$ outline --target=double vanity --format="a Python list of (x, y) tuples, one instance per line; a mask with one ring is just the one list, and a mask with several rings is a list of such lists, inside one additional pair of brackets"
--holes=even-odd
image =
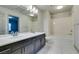
[(36, 53), (41, 49), (44, 47), (46, 41), (45, 38), (45, 33), (38, 32), (32, 33), (28, 32), (26, 33), (20, 33), (16, 36), (13, 36), (9, 34), (5, 35), (0, 35), (0, 54), (32, 54)]

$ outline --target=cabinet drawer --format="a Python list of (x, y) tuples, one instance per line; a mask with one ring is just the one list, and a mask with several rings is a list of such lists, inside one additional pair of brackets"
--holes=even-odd
[(8, 49), (1, 51), (0, 54), (10, 54), (11, 50), (12, 49)]
[(45, 38), (41, 38), (41, 43), (40, 41), (41, 45), (41, 46), (45, 45)]

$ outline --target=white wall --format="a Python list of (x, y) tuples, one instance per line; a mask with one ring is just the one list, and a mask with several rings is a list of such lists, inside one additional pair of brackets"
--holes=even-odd
[(74, 31), (74, 43), (77, 49), (79, 50), (79, 6), (78, 5), (76, 6), (77, 5), (73, 6), (72, 13), (73, 20), (74, 22), (74, 27), (73, 25)]
[(38, 12), (37, 22), (38, 24), (37, 31), (39, 32), (43, 32), (43, 13), (40, 9)]
[(71, 34), (72, 26), (72, 17), (70, 12), (62, 12), (64, 13), (60, 13), (52, 15), (52, 34), (55, 35), (60, 36), (64, 35), (68, 35)]
[(31, 28), (32, 32), (43, 32), (43, 12), (39, 10), (38, 12), (38, 16), (35, 18), (33, 18), (31, 19), (36, 21), (32, 21), (32, 30)]
[(4, 14), (2, 13), (0, 13), (0, 34), (4, 34), (5, 33), (4, 22)]
[(51, 35), (51, 30), (50, 32), (51, 27), (50, 26), (51, 22), (50, 15), (49, 11), (44, 11), (43, 21), (44, 19), (43, 23), (44, 29), (43, 27), (45, 34), (46, 32), (47, 36)]
[(34, 21), (31, 21), (32, 26), (31, 27), (31, 31), (33, 32), (37, 32), (38, 30), (37, 31), (38, 26), (37, 17), (33, 17), (32, 20)]
[[(36, 19), (36, 21), (32, 22), (32, 31), (35, 32), (45, 32), (47, 36), (56, 35), (68, 35), (72, 33), (70, 32), (72, 29), (72, 17), (70, 12), (59, 13), (57, 14), (51, 15), (53, 16), (51, 20), (51, 16), (49, 12), (50, 11), (43, 11), (39, 10), (38, 17), (34, 19)], [(54, 21), (56, 24), (53, 24)]]
[[(9, 15), (18, 16), (19, 18), (19, 32), (26, 32), (30, 30), (30, 17), (26, 15), (24, 15), (17, 11), (8, 9), (6, 8), (0, 7), (0, 15), (4, 15), (2, 16), (2, 20), (3, 20), (5, 21), (1, 23), (3, 23), (5, 24), (1, 27), (5, 27), (3, 29), (6, 34), (8, 32), (7, 28), (8, 22), (8, 17)], [(0, 20), (1, 22), (1, 19)], [(0, 29), (1, 29), (1, 28), (0, 27)]]
[(43, 11), (39, 10), (38, 15), (38, 17), (33, 19), (37, 20), (33, 22), (32, 23), (32, 31), (35, 32), (45, 32), (47, 36), (49, 36), (51, 32), (50, 31), (50, 21), (51, 23), (50, 19), (51, 21), (50, 17), (50, 13), (47, 11)]

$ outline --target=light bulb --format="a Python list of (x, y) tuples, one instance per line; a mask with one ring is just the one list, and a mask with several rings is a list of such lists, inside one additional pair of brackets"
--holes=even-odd
[(62, 6), (57, 6), (56, 9), (62, 9), (64, 7)]

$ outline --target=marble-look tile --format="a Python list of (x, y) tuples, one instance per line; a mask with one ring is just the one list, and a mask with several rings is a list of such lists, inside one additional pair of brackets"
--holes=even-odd
[(62, 36), (58, 37), (56, 36), (53, 36), (45, 38), (47, 39), (47, 41), (45, 47), (41, 49), (38, 53), (39, 54), (77, 54), (78, 53), (75, 49), (73, 43), (74, 45), (73, 38), (70, 36)]

